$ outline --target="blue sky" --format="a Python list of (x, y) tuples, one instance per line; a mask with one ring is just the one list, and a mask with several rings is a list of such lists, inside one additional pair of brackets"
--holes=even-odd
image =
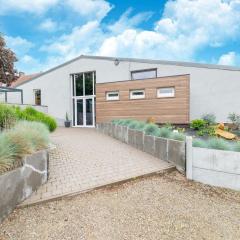
[(207, 63), (240, 66), (240, 0), (139, 0), (118, 1), (114, 0), (43, 0), (0, 0), (0, 32), (4, 34), (9, 47), (15, 51), (19, 60), (16, 66), (19, 70), (29, 73), (43, 71), (82, 54), (110, 56), (144, 58)]

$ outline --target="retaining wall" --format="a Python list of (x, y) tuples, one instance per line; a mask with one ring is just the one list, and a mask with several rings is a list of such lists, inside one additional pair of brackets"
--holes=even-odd
[(0, 222), (9, 214), (13, 211), (15, 207), (31, 195), (35, 191), (39, 188), (38, 187), (47, 181), (48, 163), (48, 152), (45, 150), (43, 150), (38, 152), (31, 155), (25, 157), (23, 166), (19, 168), (13, 170), (0, 175)]
[(138, 149), (148, 153), (160, 159), (171, 163), (175, 165), (178, 170), (185, 173), (185, 162), (186, 157), (185, 150), (185, 142), (179, 141), (163, 138), (147, 135), (141, 131), (130, 129), (125, 126), (121, 126), (110, 123), (100, 123), (96, 126), (98, 131), (117, 139), (134, 147)]
[(228, 188), (236, 190), (240, 190), (240, 152), (235, 152), (211, 149), (192, 147), (192, 137), (187, 137), (185, 142), (151, 136), (146, 135), (140, 131), (130, 129), (124, 126), (120, 126), (109, 123), (101, 123), (96, 125), (98, 131), (113, 137), (134, 147), (150, 154), (158, 158), (169, 162), (175, 165), (178, 170), (186, 174), (187, 178), (193, 180), (215, 186)]
[(240, 190), (240, 153), (238, 152), (227, 151), (211, 149), (192, 147), (192, 139), (187, 137), (187, 169), (186, 174), (187, 178), (207, 184), (215, 186), (229, 188), (235, 190)]

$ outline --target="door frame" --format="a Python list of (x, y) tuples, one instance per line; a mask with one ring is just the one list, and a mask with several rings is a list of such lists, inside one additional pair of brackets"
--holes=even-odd
[[(74, 121), (73, 127), (88, 128), (95, 128), (96, 121), (95, 120), (96, 114), (95, 110), (96, 92), (95, 94), (96, 88), (96, 71), (84, 71), (86, 72), (81, 72), (75, 73), (70, 75), (71, 83), (71, 92), (72, 106), (72, 110), (74, 107), (74, 112), (72, 112), (72, 114)], [(89, 73), (92, 72), (93, 74), (93, 95), (79, 96), (75, 96), (76, 78), (74, 77), (78, 74), (83, 74), (83, 91), (85, 94), (85, 73)], [(86, 125), (86, 100), (88, 99), (92, 99), (92, 103), (93, 123), (92, 125)], [(83, 101), (83, 125), (77, 125), (77, 101), (78, 99), (82, 99)]]
[[(79, 97), (74, 97), (74, 102), (75, 116), (74, 118), (75, 122), (73, 127), (91, 128), (93, 128), (95, 127), (95, 97), (93, 96), (77, 96)], [(92, 116), (93, 120), (92, 121), (92, 125), (87, 125), (86, 122), (86, 100), (88, 99), (92, 99)], [(82, 99), (83, 101), (83, 123), (82, 125), (78, 125), (77, 122), (77, 101), (78, 99)]]

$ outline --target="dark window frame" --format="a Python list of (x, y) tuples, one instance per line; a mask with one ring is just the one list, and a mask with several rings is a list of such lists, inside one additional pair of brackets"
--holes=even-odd
[[(42, 94), (42, 93), (41, 89), (33, 89), (34, 95), (34, 104), (38, 106), (41, 106), (42, 102), (41, 100)], [(40, 98), (38, 103), (37, 96), (38, 95), (36, 95), (39, 90), (40, 92)]]

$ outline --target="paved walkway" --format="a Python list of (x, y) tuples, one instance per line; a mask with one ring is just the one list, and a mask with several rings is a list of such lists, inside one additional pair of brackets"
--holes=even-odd
[(51, 137), (52, 141), (57, 148), (50, 150), (49, 169), (49, 178), (48, 182), (39, 188), (40, 189), (21, 205), (28, 205), (69, 195), (73, 195), (78, 193), (87, 191), (98, 187), (152, 173), (166, 170), (173, 167), (172, 165), (160, 160), (110, 137), (97, 132), (95, 129), (71, 128), (59, 128)]

